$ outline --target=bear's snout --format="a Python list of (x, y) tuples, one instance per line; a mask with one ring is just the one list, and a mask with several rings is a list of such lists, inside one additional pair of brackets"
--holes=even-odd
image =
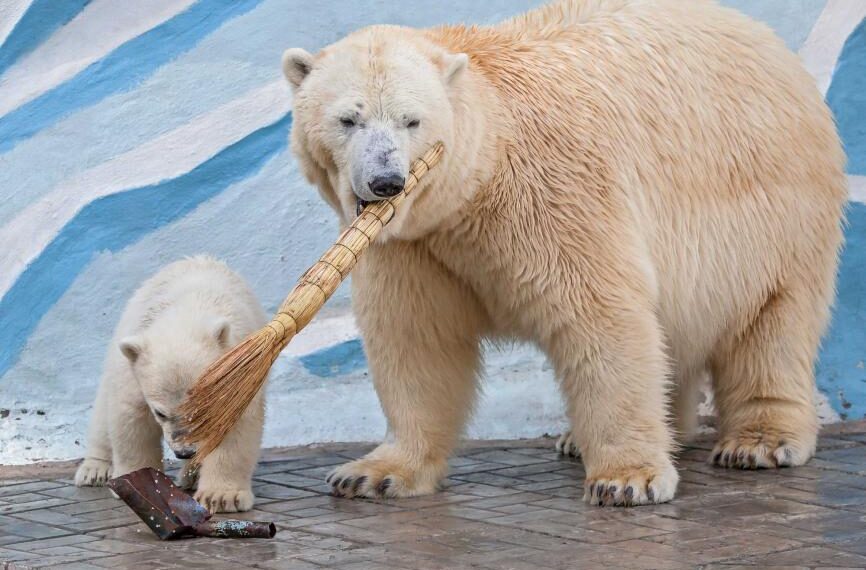
[(402, 191), (405, 183), (405, 178), (397, 174), (375, 177), (369, 184), (369, 188), (372, 193), (378, 197), (385, 198), (391, 197)]
[(181, 459), (188, 459), (192, 457), (195, 453), (195, 449), (191, 447), (185, 447), (180, 449), (173, 449), (174, 455), (175, 453), (176, 458)]

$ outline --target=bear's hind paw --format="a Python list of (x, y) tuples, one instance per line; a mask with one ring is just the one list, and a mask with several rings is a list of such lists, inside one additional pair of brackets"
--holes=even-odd
[(798, 442), (792, 437), (786, 437), (769, 429), (767, 430), (742, 430), (734, 436), (721, 438), (714, 448), (709, 457), (709, 464), (727, 468), (756, 469), (798, 466), (807, 462), (814, 453), (814, 447), (810, 448)]
[(556, 443), (555, 450), (561, 455), (576, 458), (580, 457), (580, 450), (577, 443), (574, 438), (570, 430), (562, 433), (559, 437)]

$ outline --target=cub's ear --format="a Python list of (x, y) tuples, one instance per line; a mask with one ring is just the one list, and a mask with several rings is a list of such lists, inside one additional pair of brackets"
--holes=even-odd
[(458, 53), (456, 54), (447, 54), (442, 58), (443, 79), (446, 84), (452, 83), (463, 71), (468, 66), (469, 60), (468, 55), (464, 53)]
[(211, 324), (211, 332), (212, 336), (222, 348), (227, 348), (230, 340), (230, 333), (231, 327), (230, 322), (225, 318), (221, 317), (214, 320)]
[(297, 89), (312, 69), (313, 63), (313, 56), (308, 52), (301, 48), (290, 48), (283, 53), (282, 60), (282, 68), (285, 76), (293, 89)]
[(121, 351), (130, 363), (135, 363), (143, 351), (144, 347), (144, 340), (138, 336), (129, 336), (120, 340), (119, 347)]

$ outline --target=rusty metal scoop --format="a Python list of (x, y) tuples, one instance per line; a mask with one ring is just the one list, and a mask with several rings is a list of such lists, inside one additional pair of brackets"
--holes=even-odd
[(161, 540), (167, 540), (190, 536), (226, 538), (272, 538), (277, 531), (273, 523), (237, 520), (210, 521), (212, 514), (200, 504), (174, 484), (168, 476), (161, 472), (152, 468), (144, 468), (110, 480), (107, 484), (148, 526)]

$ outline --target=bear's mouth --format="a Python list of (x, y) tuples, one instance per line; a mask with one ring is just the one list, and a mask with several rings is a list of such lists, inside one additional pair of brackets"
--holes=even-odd
[(359, 216), (367, 205), (369, 205), (371, 202), (366, 201), (358, 197), (356, 197), (357, 202), (356, 203), (356, 216)]

